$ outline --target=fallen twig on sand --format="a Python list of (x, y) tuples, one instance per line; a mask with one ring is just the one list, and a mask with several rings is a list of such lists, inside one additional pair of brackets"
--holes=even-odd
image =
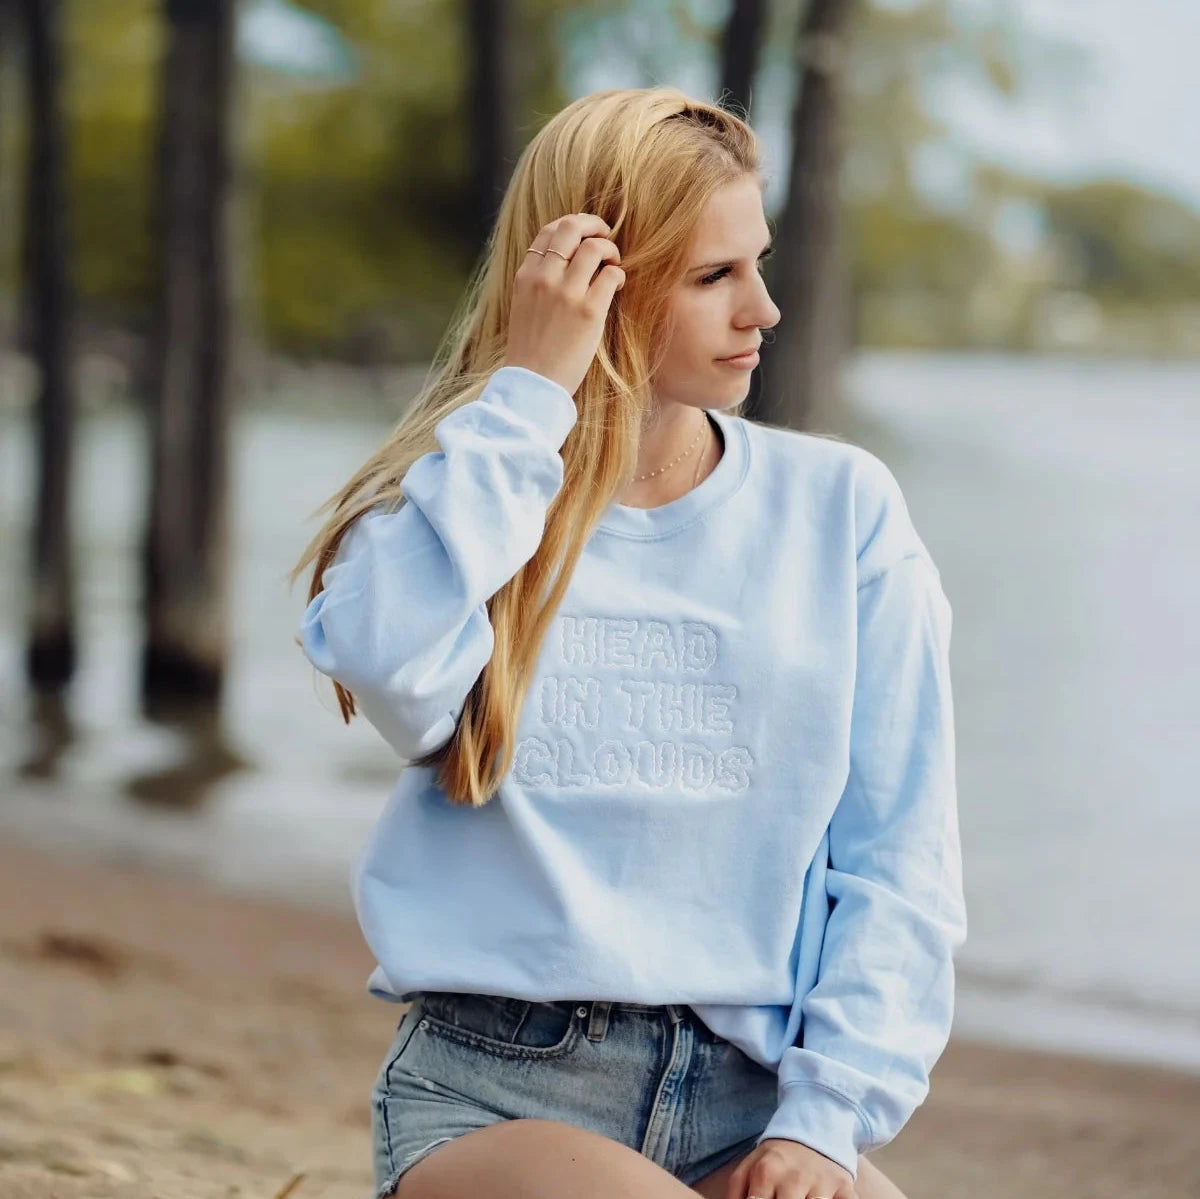
[(273, 1199), (285, 1199), (293, 1193), (305, 1176), (305, 1173), (297, 1173), (276, 1193)]

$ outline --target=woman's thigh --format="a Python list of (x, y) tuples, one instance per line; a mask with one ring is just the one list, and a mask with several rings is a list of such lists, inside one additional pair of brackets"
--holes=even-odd
[(395, 1199), (475, 1199), (483, 1194), (492, 1199), (560, 1199), (567, 1194), (577, 1199), (609, 1199), (621, 1195), (637, 1195), (641, 1199), (693, 1199), (696, 1193), (636, 1150), (595, 1132), (554, 1121), (519, 1119), (494, 1124), (451, 1139), (420, 1159), (402, 1175), (393, 1193)]

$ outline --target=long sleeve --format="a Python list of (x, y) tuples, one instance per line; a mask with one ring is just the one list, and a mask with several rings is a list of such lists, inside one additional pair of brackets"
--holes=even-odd
[(558, 384), (523, 367), (507, 366), (495, 371), (478, 397), (446, 415), (434, 429), (439, 448), (414, 460), (400, 484), (406, 500), (394, 511), (370, 510), (351, 525), (323, 577), (323, 590), (306, 606), (299, 632), (304, 653), (318, 670), (350, 689), (364, 715), (403, 759), (412, 759), (443, 745), (452, 734), (466, 697), (491, 656), (495, 642), (485, 603), (535, 554), (544, 532), (546, 512), (564, 480), (560, 449), (578, 416), (573, 396)]
[(848, 779), (830, 822), (826, 888), (830, 906), (816, 984), (801, 999), (802, 1020), (795, 1044), (785, 1048), (779, 1064), (779, 1105), (760, 1139), (787, 1138), (809, 1145), (857, 1176), (858, 1155), (892, 1141), (929, 1092), (929, 1074), (948, 1042), (954, 1007), (954, 955), (967, 936), (955, 780), (955, 748), (949, 658), (952, 613), (935, 566), (911, 525), (894, 479), (885, 470), (882, 512), (860, 560), (857, 593), (858, 640)]

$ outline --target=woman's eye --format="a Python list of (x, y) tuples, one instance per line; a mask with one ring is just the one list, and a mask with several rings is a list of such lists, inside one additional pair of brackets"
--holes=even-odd
[[(701, 285), (710, 285), (715, 283), (728, 274), (731, 268), (724, 267), (710, 275), (705, 277), (700, 280)], [(757, 269), (761, 274), (766, 260), (771, 257), (774, 251), (772, 249), (764, 253), (757, 261)]]

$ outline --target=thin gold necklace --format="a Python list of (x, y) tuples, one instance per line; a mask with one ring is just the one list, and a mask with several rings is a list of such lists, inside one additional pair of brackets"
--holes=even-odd
[(708, 424), (708, 416), (702, 413), (701, 427), (693, 441), (686, 450), (666, 465), (644, 475), (636, 477), (631, 482), (643, 481), (664, 472), (687, 456), (695, 447)]

